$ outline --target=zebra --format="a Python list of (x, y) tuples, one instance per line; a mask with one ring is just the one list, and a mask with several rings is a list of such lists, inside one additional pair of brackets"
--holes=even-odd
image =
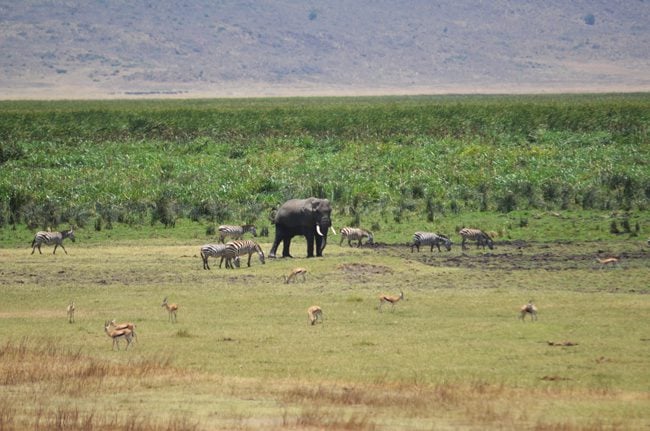
[(414, 233), (413, 238), (413, 242), (410, 247), (412, 253), (414, 246), (419, 253), (421, 246), (431, 245), (431, 252), (433, 251), (433, 247), (436, 246), (439, 252), (441, 251), (440, 244), (444, 245), (447, 251), (450, 251), (452, 247), (452, 241), (448, 237), (444, 235), (431, 232), (425, 232), (419, 231)]
[[(216, 257), (214, 258), (223, 257), (226, 249), (226, 244), (206, 244), (201, 247), (200, 252), (201, 257), (203, 261), (203, 268), (209, 270), (210, 268), (208, 262), (208, 257)], [(220, 263), (219, 267), (220, 269), (223, 262), (223, 258)]]
[(354, 240), (358, 241), (357, 247), (360, 247), (362, 245), (362, 241), (364, 237), (368, 238), (367, 244), (374, 245), (374, 238), (372, 233), (364, 229), (348, 227), (345, 227), (340, 230), (341, 237), (340, 246), (346, 238), (348, 240), (348, 244), (351, 248), (352, 246), (351, 242)]
[(467, 240), (476, 241), (477, 243), (477, 248), (481, 246), (485, 249), (485, 245), (487, 245), (489, 249), (493, 249), (493, 242), (492, 238), (480, 229), (466, 228), (462, 228), (459, 232), (462, 238), (462, 242), (461, 246), (464, 251), (468, 247), (464, 246)]
[(226, 244), (226, 248), (224, 253), (222, 256), (222, 262), (225, 258), (226, 264), (226, 268), (230, 268), (233, 269), (235, 264), (239, 268), (239, 257), (248, 253), (248, 259), (247, 266), (251, 267), (251, 258), (253, 253), (257, 253), (262, 264), (265, 264), (265, 257), (260, 245), (251, 240), (235, 240)]
[(241, 239), (246, 232), (250, 232), (255, 238), (257, 235), (256, 227), (253, 225), (247, 224), (242, 226), (234, 225), (221, 225), (217, 228), (220, 233), (219, 242), (224, 243), (226, 237), (231, 237), (235, 240)]
[(44, 243), (48, 245), (55, 244), (53, 254), (55, 254), (57, 247), (61, 247), (67, 255), (67, 252), (64, 247), (62, 243), (64, 239), (69, 238), (75, 243), (75, 238), (73, 228), (72, 226), (70, 229), (66, 231), (54, 232), (40, 231), (36, 233), (34, 238), (31, 244), (32, 248), (32, 254), (34, 254), (36, 248), (38, 248), (40, 254), (42, 255), (41, 246)]

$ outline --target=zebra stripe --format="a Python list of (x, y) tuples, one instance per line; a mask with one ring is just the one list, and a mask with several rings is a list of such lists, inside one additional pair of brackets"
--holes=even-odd
[(340, 230), (341, 236), (340, 246), (346, 238), (348, 240), (348, 244), (350, 247), (352, 246), (351, 241), (358, 241), (357, 247), (360, 247), (362, 245), (362, 241), (364, 237), (368, 238), (367, 244), (374, 244), (374, 239), (372, 233), (364, 229), (348, 227), (345, 227)]
[(414, 233), (413, 238), (413, 242), (411, 245), (411, 252), (413, 252), (413, 248), (415, 247), (419, 253), (420, 249), (420, 246), (430, 245), (432, 253), (434, 245), (439, 250), (437, 251), (441, 251), (440, 244), (444, 245), (447, 251), (450, 251), (452, 246), (452, 241), (448, 237), (444, 235), (431, 232), (424, 232), (420, 231)]
[[(201, 257), (203, 261), (203, 268), (209, 270), (210, 268), (208, 262), (208, 257), (215, 257), (213, 258), (223, 257), (226, 249), (226, 244), (206, 244), (201, 247), (200, 252)], [(223, 258), (219, 265), (220, 269), (223, 261)]]
[(238, 258), (243, 255), (248, 254), (248, 259), (247, 266), (251, 267), (251, 258), (253, 253), (257, 253), (260, 261), (263, 265), (265, 262), (265, 256), (260, 246), (255, 242), (251, 240), (236, 240), (226, 244), (226, 249), (222, 258), (226, 260), (226, 268), (234, 269), (233, 263), (238, 264)]
[(257, 236), (256, 227), (253, 225), (244, 225), (240, 226), (236, 225), (222, 225), (217, 228), (220, 233), (219, 241), (224, 243), (226, 237), (230, 237), (236, 240), (241, 239), (245, 233), (249, 232), (255, 237)]
[(468, 240), (477, 242), (477, 248), (481, 246), (484, 248), (487, 245), (489, 249), (493, 249), (493, 241), (489, 235), (479, 229), (467, 228), (462, 228), (459, 232), (462, 238), (462, 248), (463, 250), (467, 248), (465, 244)]
[(67, 252), (64, 247), (62, 243), (64, 239), (69, 238), (75, 243), (75, 239), (73, 230), (72, 228), (66, 231), (54, 232), (40, 231), (36, 233), (34, 238), (31, 244), (32, 248), (32, 254), (34, 254), (35, 249), (38, 248), (40, 254), (42, 255), (41, 246), (44, 242), (46, 245), (55, 244), (53, 254), (55, 254), (57, 247), (61, 247), (67, 255)]

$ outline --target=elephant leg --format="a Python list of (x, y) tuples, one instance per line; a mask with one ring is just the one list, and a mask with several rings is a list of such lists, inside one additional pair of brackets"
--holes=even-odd
[[(307, 257), (310, 258), (310, 257), (314, 257), (314, 240), (318, 238), (313, 232), (310, 232), (305, 235), (307, 244)], [(317, 248), (317, 252), (319, 251)]]
[(269, 258), (275, 258), (276, 256), (277, 249), (281, 241), (282, 242), (283, 241), (283, 237), (281, 233), (276, 230), (276, 233), (275, 238), (270, 251), (269, 254)]
[(322, 253), (324, 248), (325, 248), (326, 241), (325, 237), (322, 237), (318, 235), (315, 235), (316, 249), (316, 256), (318, 257), (322, 257)]
[(293, 257), (290, 255), (290, 249), (291, 237), (285, 237), (283, 241), (283, 248), (282, 257), (286, 257), (291, 258)]

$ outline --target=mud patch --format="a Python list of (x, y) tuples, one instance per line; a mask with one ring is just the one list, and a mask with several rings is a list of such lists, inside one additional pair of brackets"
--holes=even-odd
[(380, 265), (369, 264), (355, 263), (349, 264), (342, 264), (338, 266), (338, 269), (346, 273), (354, 274), (359, 275), (375, 275), (392, 274), (393, 270), (388, 267)]
[(375, 247), (378, 252), (398, 256), (404, 259), (418, 261), (427, 265), (442, 267), (469, 268), (504, 271), (525, 270), (535, 270), (560, 271), (581, 269), (585, 270), (610, 271), (625, 270), (626, 268), (643, 267), (650, 263), (650, 252), (644, 249), (618, 251), (616, 254), (621, 264), (617, 267), (604, 267), (595, 258), (609, 255), (606, 243), (575, 243), (564, 241), (549, 243), (534, 243), (519, 240), (517, 241), (497, 243), (494, 250), (479, 250), (472, 248), (463, 251), (458, 247), (448, 251), (430, 251), (411, 252), (409, 247), (397, 245), (382, 244)]

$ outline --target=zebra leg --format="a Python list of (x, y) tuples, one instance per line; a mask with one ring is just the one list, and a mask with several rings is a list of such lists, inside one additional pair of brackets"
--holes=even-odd
[(252, 266), (251, 265), (251, 261), (252, 253), (249, 253), (247, 264), (248, 267)]
[(60, 246), (64, 251), (66, 255), (68, 254), (66, 249), (64, 248), (62, 244)]
[(55, 244), (53, 252), (54, 255), (58, 246), (58, 244)]

